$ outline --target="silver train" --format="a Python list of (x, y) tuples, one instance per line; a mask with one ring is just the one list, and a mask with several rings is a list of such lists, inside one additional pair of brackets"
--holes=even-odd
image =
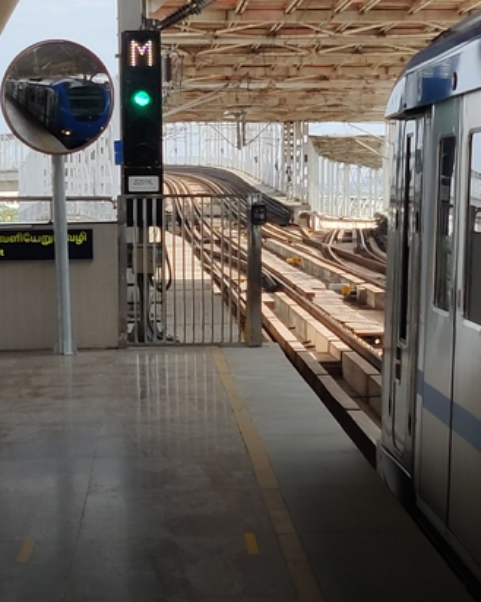
[(378, 452), (379, 470), (391, 488), (425, 518), (438, 539), (470, 572), (477, 582), (481, 580), (481, 15), (477, 13), (441, 35), (409, 62), (392, 91), (386, 114), (395, 132), (393, 150), (389, 218), (385, 350), (383, 372), (383, 430)]

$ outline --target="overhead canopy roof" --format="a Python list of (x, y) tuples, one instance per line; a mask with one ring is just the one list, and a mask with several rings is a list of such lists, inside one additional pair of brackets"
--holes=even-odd
[(0, 0), (0, 34), (1, 34), (10, 17), (11, 14), (17, 5), (19, 0)]
[[(200, 13), (162, 32), (163, 49), (172, 51), (176, 61), (175, 72), (176, 84), (167, 101), (165, 119), (172, 121), (193, 120), (222, 121), (236, 110), (245, 113), (247, 121), (365, 121), (382, 119), (388, 95), (399, 72), (412, 55), (427, 45), (434, 37), (460, 20), (474, 8), (481, 5), (480, 0), (216, 0)], [(176, 8), (185, 4), (185, 0), (148, 0), (147, 17), (161, 21)]]
[(97, 58), (88, 50), (72, 42), (54, 41), (38, 45), (13, 62), (9, 75), (13, 77), (44, 77), (71, 76), (80, 74), (93, 75), (106, 70)]
[(372, 135), (340, 136), (309, 136), (317, 153), (321, 156), (333, 161), (343, 163), (347, 163), (373, 169), (381, 169), (383, 156), (384, 138)]

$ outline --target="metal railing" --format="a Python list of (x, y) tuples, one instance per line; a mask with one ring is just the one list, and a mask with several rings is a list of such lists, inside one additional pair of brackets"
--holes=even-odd
[[(8, 219), (4, 220), (0, 211), (0, 223), (12, 224), (16, 223), (29, 224), (50, 223), (53, 218), (52, 196), (13, 196), (1, 195), (0, 201), (4, 206), (7, 202), (12, 210), (14, 206), (16, 211), (10, 211)], [(79, 222), (117, 222), (117, 201), (108, 196), (67, 196), (67, 218), (70, 223)]]
[(245, 272), (247, 263), (245, 251), (241, 242), (246, 237), (245, 216), (246, 198), (233, 195), (179, 195), (145, 198), (121, 197), (119, 201), (119, 222), (121, 226), (120, 256), (123, 321), (126, 340), (131, 344), (233, 344), (242, 342), (242, 316), (245, 305), (243, 294), (246, 288)]

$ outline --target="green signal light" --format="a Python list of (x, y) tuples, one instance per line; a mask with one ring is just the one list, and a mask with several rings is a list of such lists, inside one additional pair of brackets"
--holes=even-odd
[(144, 108), (151, 104), (152, 100), (152, 99), (149, 93), (145, 91), (138, 91), (133, 95), (132, 99), (135, 105), (136, 105), (141, 108)]

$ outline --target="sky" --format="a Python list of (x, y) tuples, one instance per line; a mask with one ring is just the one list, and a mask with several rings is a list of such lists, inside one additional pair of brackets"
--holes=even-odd
[[(118, 71), (116, 55), (117, 51), (117, 0), (20, 0), (14, 12), (0, 37), (0, 78), (2, 78), (11, 61), (25, 48), (35, 43), (50, 39), (65, 39), (82, 44), (95, 53), (105, 64), (112, 77), (116, 75)], [(381, 135), (384, 131), (384, 125), (368, 123), (352, 127), (346, 124), (333, 124), (311, 125), (310, 134), (351, 134), (370, 133)], [(0, 110), (0, 133), (9, 132)]]

